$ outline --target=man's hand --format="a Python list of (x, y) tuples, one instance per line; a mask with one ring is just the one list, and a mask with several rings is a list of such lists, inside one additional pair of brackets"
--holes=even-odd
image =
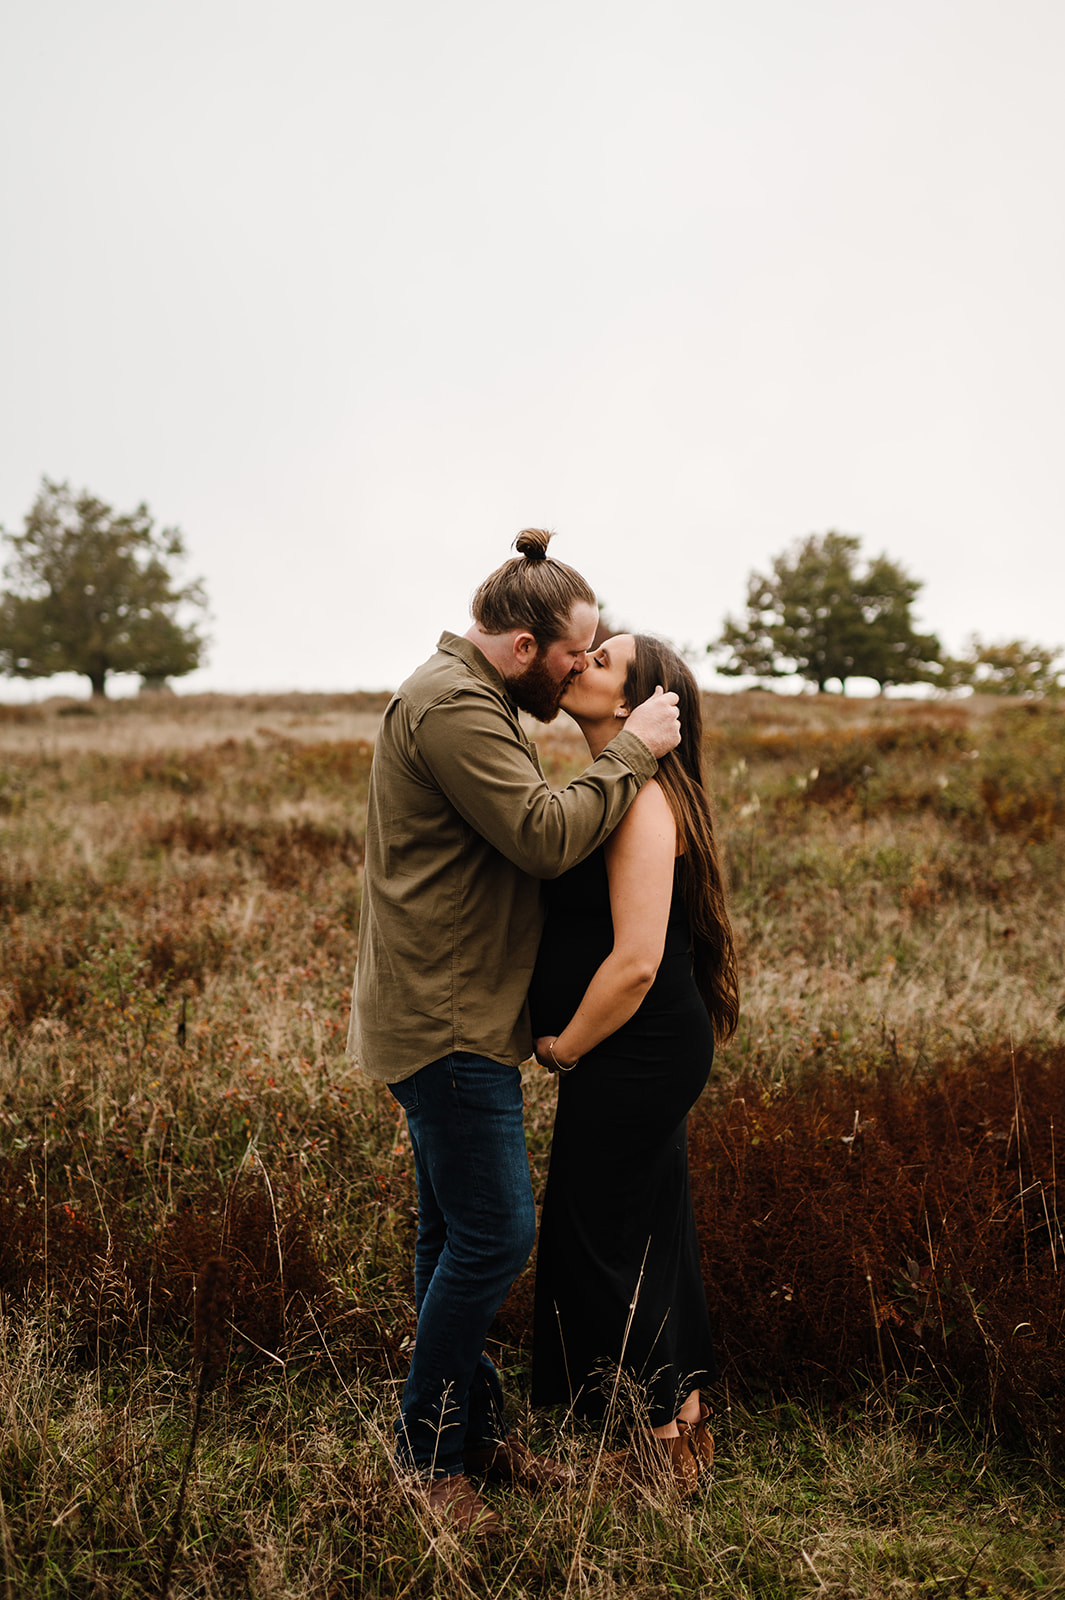
[(681, 743), (681, 735), (677, 692), (665, 692), (661, 686), (657, 686), (652, 697), (635, 708), (629, 716), (625, 724), (626, 731), (634, 733), (646, 746), (657, 760)]

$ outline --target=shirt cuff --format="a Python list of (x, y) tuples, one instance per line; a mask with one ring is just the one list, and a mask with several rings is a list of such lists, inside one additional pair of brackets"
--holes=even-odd
[(639, 778), (644, 781), (654, 776), (658, 768), (658, 763), (647, 747), (639, 737), (625, 730), (621, 730), (606, 747), (603, 753), (612, 753), (622, 760), (633, 772)]

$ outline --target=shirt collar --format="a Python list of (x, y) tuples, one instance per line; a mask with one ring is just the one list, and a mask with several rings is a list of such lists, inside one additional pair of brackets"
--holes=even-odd
[(481, 678), (493, 688), (508, 695), (507, 685), (501, 675), (471, 640), (445, 630), (441, 635), (437, 647), (441, 652), (449, 654), (461, 660), (473, 673)]

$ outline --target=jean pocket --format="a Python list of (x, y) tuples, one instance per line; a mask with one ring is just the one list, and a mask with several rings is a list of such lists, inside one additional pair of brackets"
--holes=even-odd
[(419, 1103), (417, 1080), (417, 1073), (408, 1078), (388, 1085), (390, 1092), (406, 1113), (417, 1110)]

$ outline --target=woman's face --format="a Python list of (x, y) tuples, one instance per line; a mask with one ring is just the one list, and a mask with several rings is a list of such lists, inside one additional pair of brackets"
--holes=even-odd
[(635, 651), (635, 642), (632, 634), (619, 634), (606, 641), (594, 651), (588, 653), (586, 669), (569, 684), (562, 699), (561, 707), (582, 722), (616, 721), (619, 727), (622, 720), (614, 715), (621, 709), (627, 714), (631, 709), (624, 700), (624, 682)]

